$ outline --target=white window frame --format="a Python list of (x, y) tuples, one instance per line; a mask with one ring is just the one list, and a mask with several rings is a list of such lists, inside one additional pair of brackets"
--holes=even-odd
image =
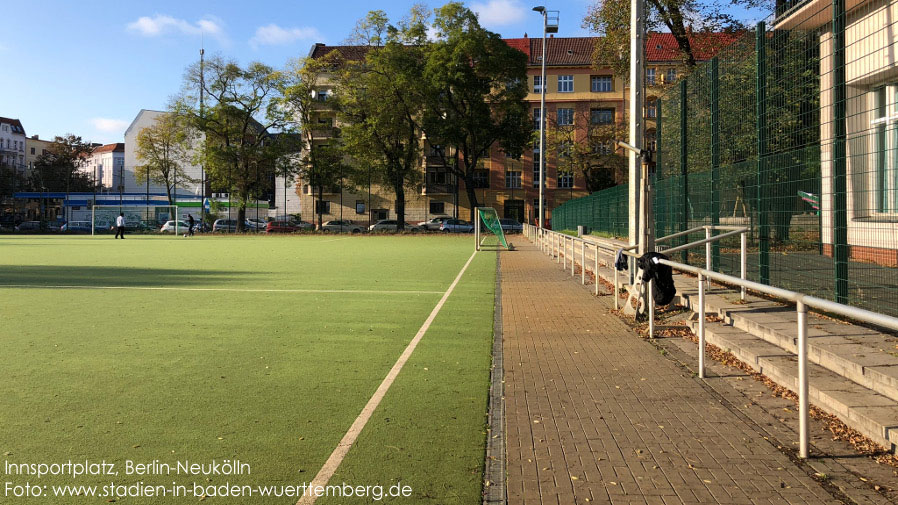
[(871, 174), (871, 186), (873, 190), (873, 212), (879, 215), (889, 214), (898, 216), (898, 82), (873, 89), (874, 106), (873, 111), (874, 119), (870, 122), (873, 130), (873, 159), (874, 165)]
[(571, 74), (567, 74), (563, 75), (557, 75), (558, 91), (560, 93), (570, 93), (574, 92), (574, 76)]
[(533, 77), (533, 93), (541, 93), (542, 91), (542, 77), (539, 75)]
[(591, 77), (590, 82), (591, 92), (598, 93), (605, 93), (614, 91), (613, 77), (609, 75), (595, 75)]
[(563, 170), (559, 170), (557, 174), (557, 187), (560, 189), (572, 189), (574, 186), (574, 175), (573, 171)]
[(656, 69), (654, 68), (647, 68), (646, 71), (646, 84), (650, 86), (655, 85), (656, 83)]

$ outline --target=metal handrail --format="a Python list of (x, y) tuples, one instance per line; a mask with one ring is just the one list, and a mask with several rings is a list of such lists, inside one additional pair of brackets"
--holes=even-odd
[[(705, 299), (705, 281), (715, 280), (721, 283), (740, 287), (744, 296), (746, 289), (796, 303), (798, 339), (799, 419), (799, 456), (806, 459), (809, 454), (809, 407), (807, 341), (807, 308), (809, 307), (898, 331), (898, 318), (792, 291), (751, 281), (745, 278), (745, 236), (746, 228), (710, 237), (710, 227), (700, 227), (706, 229), (706, 239), (686, 245), (693, 247), (704, 244), (709, 251), (711, 242), (738, 233), (742, 234), (741, 246), (743, 262), (741, 278), (712, 271), (709, 259), (705, 269), (669, 260), (659, 259), (660, 263), (679, 271), (697, 275), (699, 324), (698, 333), (699, 345), (698, 362), (700, 378), (705, 379), (705, 324), (706, 320)], [(538, 244), (546, 241), (546, 236), (563, 234), (527, 225), (525, 235), (531, 238), (537, 229), (536, 239)], [(647, 290), (650, 336), (654, 336), (654, 304), (651, 280)], [(620, 287), (617, 268), (614, 268), (614, 289), (615, 309), (619, 308), (618, 294)], [(640, 256), (632, 251), (633, 246), (622, 249), (622, 254), (634, 258)], [(585, 271), (585, 253), (581, 253), (581, 265)], [(576, 237), (570, 237), (572, 250), (575, 240), (586, 241)], [(597, 269), (598, 245), (596, 245), (596, 271)], [(662, 239), (674, 238), (670, 236)]]

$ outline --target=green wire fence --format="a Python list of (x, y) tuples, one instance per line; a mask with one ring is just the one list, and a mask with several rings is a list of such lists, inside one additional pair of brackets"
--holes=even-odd
[[(712, 224), (749, 226), (749, 279), (893, 315), (898, 315), (898, 60), (897, 1), (862, 2), (846, 12), (844, 0), (820, 1), (793, 2), (716, 53), (714, 58), (689, 70), (687, 77), (666, 88), (660, 96), (653, 206), (657, 236)], [(622, 237), (627, 235), (627, 186), (618, 186), (565, 204), (553, 210), (552, 227), (557, 230), (586, 226), (590, 231)], [(738, 238), (715, 243), (712, 255), (715, 270), (739, 274)], [(704, 249), (676, 255), (678, 260), (697, 265), (704, 265)], [(702, 238), (698, 234), (682, 238), (682, 243)]]

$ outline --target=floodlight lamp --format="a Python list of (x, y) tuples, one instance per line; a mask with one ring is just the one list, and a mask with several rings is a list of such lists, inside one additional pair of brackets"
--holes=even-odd
[(537, 6), (532, 8), (533, 11), (542, 13), (545, 11), (545, 7), (543, 6)]

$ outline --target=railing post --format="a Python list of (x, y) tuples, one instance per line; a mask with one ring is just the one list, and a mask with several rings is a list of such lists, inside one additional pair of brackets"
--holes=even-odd
[(654, 280), (651, 278), (647, 286), (648, 315), (649, 321), (649, 338), (654, 338), (655, 334), (654, 329), (654, 314), (655, 310), (653, 295), (653, 286)]
[(705, 300), (704, 275), (700, 273), (698, 276), (698, 303), (699, 307), (698, 338), (699, 342), (698, 343), (699, 350), (698, 355), (699, 378), (705, 378)]
[(614, 290), (613, 294), (614, 300), (614, 306), (615, 310), (620, 310), (619, 303), (619, 275), (618, 270), (615, 265), (613, 268), (614, 274)]
[(566, 270), (567, 266), (566, 242), (566, 236), (558, 234), (558, 237), (561, 243), (560, 244), (559, 256), (562, 256), (563, 252), (563, 256), (561, 259), (563, 270)]
[(599, 249), (597, 244), (594, 245), (595, 249), (594, 264), (594, 271), (595, 295), (598, 296), (599, 294), (598, 270), (598, 265)]
[(809, 411), (809, 393), (807, 367), (807, 310), (806, 306), (802, 301), (798, 301), (796, 305), (798, 328), (798, 362), (799, 368), (798, 372), (799, 386), (799, 417), (800, 439), (799, 456), (804, 459), (808, 458), (808, 448), (809, 444), (808, 433)]
[[(743, 231), (740, 235), (740, 277), (743, 281), (746, 280), (747, 260), (747, 242), (746, 231)], [(740, 287), (740, 296), (742, 301), (744, 301), (746, 296), (746, 288), (743, 286)]]
[(585, 286), (585, 275), (586, 271), (585, 264), (585, 241), (581, 240), (581, 284)]
[(571, 276), (573, 277), (575, 274), (575, 238), (571, 236), (570, 252), (571, 250)]

